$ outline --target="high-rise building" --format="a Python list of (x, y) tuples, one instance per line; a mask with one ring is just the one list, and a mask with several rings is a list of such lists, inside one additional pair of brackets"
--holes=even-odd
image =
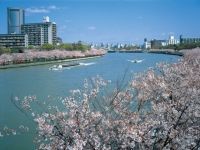
[(25, 23), (25, 14), (23, 9), (15, 8), (7, 8), (7, 22), (8, 30), (8, 34), (21, 34), (21, 25)]
[(40, 23), (32, 23), (24, 24), (21, 26), (22, 34), (27, 34), (28, 36), (28, 44), (31, 45), (36, 46), (40, 46), (44, 44), (55, 44), (57, 43), (56, 28), (56, 23), (47, 21)]

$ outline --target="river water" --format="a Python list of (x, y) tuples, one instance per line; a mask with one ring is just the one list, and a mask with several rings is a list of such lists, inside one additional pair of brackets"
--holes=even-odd
[[(8, 69), (4, 70), (0, 70), (0, 98), (1, 102), (0, 107), (0, 130), (5, 126), (12, 128), (16, 128), (22, 124), (30, 128), (30, 132), (19, 135), (12, 136), (8, 136), (0, 137), (0, 149), (5, 150), (9, 150), (16, 149), (23, 150), (34, 149), (33, 141), (35, 132), (33, 122), (29, 119), (14, 106), (11, 101), (11, 97), (14, 96), (23, 97), (29, 95), (36, 95), (38, 99), (42, 100), (47, 99), (48, 95), (55, 97), (55, 98), (61, 96), (63, 97), (68, 95), (69, 90), (73, 89), (77, 89), (82, 87), (84, 79), (94, 77), (99, 75), (105, 79), (110, 80), (114, 83), (118, 81), (123, 78), (123, 77), (126, 72), (126, 82), (134, 73), (143, 72), (150, 67), (155, 67), (156, 63), (163, 62), (168, 62), (170, 63), (178, 61), (179, 56), (159, 54), (135, 53), (109, 53), (102, 57), (83, 61), (82, 60), (80, 66), (73, 67), (60, 70), (48, 70), (53, 65), (33, 66), (29, 67)], [(138, 63), (133, 63), (135, 62), (131, 61), (136, 59), (142, 61)]]

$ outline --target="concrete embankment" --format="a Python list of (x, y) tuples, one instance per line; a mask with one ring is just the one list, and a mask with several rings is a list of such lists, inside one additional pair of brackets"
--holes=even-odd
[(192, 52), (193, 54), (193, 52), (200, 53), (200, 49), (198, 46), (197, 48), (189, 49), (178, 50), (177, 52), (177, 50), (169, 49), (156, 49), (152, 50), (154, 49), (147, 51), (150, 53), (164, 54), (173, 55), (183, 56), (187, 54)]
[(157, 50), (150, 50), (146, 52), (150, 53), (161, 54), (174, 55), (182, 56), (185, 54), (183, 52), (177, 51), (171, 49), (167, 50), (159, 49), (155, 49)]
[(109, 50), (108, 53), (117, 53), (115, 52), (124, 53), (148, 53), (163, 54), (174, 55), (183, 56), (183, 52), (181, 52), (173, 50), (169, 49), (171, 50), (166, 49), (168, 50), (158, 49), (152, 49), (150, 50), (120, 50), (116, 51), (112, 50)]
[(144, 51), (142, 50), (109, 50), (106, 52), (111, 53), (117, 53), (115, 52), (124, 53), (142, 53)]

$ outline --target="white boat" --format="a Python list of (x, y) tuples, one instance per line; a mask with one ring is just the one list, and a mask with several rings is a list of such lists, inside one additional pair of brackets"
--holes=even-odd
[(62, 65), (53, 65), (53, 66), (48, 69), (50, 70), (61, 70), (62, 69)]
[(64, 67), (62, 65), (58, 65), (57, 67), (58, 69), (62, 69)]
[(63, 64), (55, 65), (49, 68), (49, 70), (62, 70), (64, 68), (75, 66), (80, 65), (80, 63), (70, 63), (66, 64)]

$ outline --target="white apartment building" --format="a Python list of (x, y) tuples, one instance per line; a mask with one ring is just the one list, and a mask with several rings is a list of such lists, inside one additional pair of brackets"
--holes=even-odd
[(171, 35), (171, 37), (170, 35), (167, 43), (167, 45), (174, 45), (179, 44), (179, 42), (176, 38), (175, 40), (175, 37)]
[(27, 34), (28, 36), (28, 45), (39, 46), (43, 45), (44, 44), (56, 44), (57, 40), (56, 32), (56, 23), (52, 22), (49, 21), (49, 17), (44, 17), (43, 22), (41, 23), (33, 23), (23, 24), (21, 27), (22, 34)]

